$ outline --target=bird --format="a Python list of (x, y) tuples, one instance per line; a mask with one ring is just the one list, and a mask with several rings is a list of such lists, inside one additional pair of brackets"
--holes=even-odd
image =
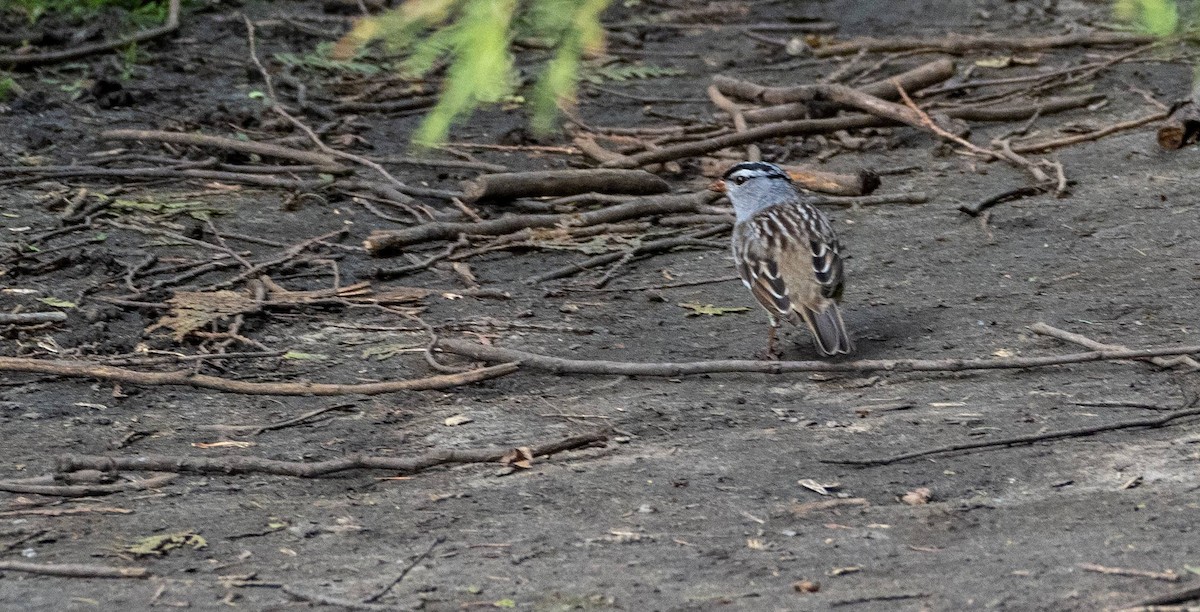
[(727, 194), (736, 213), (732, 235), (732, 253), (740, 279), (770, 316), (770, 327), (765, 358), (777, 360), (776, 333), (782, 319), (796, 325), (802, 320), (813, 336), (815, 347), (825, 357), (853, 353), (854, 346), (839, 309), (844, 286), (841, 246), (828, 218), (813, 205), (811, 199), (798, 190), (788, 173), (778, 165), (762, 162), (742, 162), (731, 167), (709, 189)]

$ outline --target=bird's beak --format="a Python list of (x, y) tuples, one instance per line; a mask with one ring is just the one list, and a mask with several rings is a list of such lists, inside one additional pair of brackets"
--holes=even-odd
[(707, 188), (708, 190), (719, 193), (726, 193), (726, 188), (724, 182), (721, 180), (717, 180), (710, 184)]

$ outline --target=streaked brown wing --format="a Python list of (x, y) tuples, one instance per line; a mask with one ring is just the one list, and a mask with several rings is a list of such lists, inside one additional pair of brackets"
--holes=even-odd
[(841, 298), (843, 274), (838, 242), (827, 220), (819, 211), (803, 202), (768, 208), (735, 228), (734, 251), (740, 276), (761, 304), (776, 317), (795, 320), (794, 308), (799, 305), (813, 307), (824, 298)]
[(811, 254), (811, 263), (815, 280), (821, 287), (821, 295), (828, 298), (840, 299), (844, 287), (843, 265), (840, 253), (840, 244), (827, 219), (818, 211), (812, 209), (814, 213), (809, 228), (808, 240)]
[(786, 285), (777, 263), (777, 259), (753, 222), (746, 222), (735, 227), (733, 245), (735, 263), (739, 274), (743, 282), (762, 306), (775, 317), (789, 319), (791, 315), (791, 303)]

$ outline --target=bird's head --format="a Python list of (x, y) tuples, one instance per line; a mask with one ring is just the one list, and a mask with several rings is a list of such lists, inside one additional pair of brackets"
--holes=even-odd
[(711, 190), (725, 193), (729, 197), (739, 221), (751, 216), (764, 208), (794, 199), (796, 195), (795, 187), (788, 173), (782, 168), (774, 164), (763, 162), (742, 162), (728, 169), (719, 180), (710, 185)]

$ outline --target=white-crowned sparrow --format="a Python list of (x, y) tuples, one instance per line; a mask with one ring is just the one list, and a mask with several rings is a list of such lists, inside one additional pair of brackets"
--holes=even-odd
[(744, 162), (731, 167), (711, 188), (726, 193), (734, 207), (736, 219), (732, 235), (732, 252), (740, 278), (771, 317), (767, 354), (776, 357), (776, 329), (782, 319), (797, 325), (801, 319), (812, 332), (817, 350), (826, 356), (851, 353), (854, 348), (838, 307), (843, 290), (843, 269), (839, 242), (827, 218), (797, 190), (787, 172), (774, 164), (759, 162)]

